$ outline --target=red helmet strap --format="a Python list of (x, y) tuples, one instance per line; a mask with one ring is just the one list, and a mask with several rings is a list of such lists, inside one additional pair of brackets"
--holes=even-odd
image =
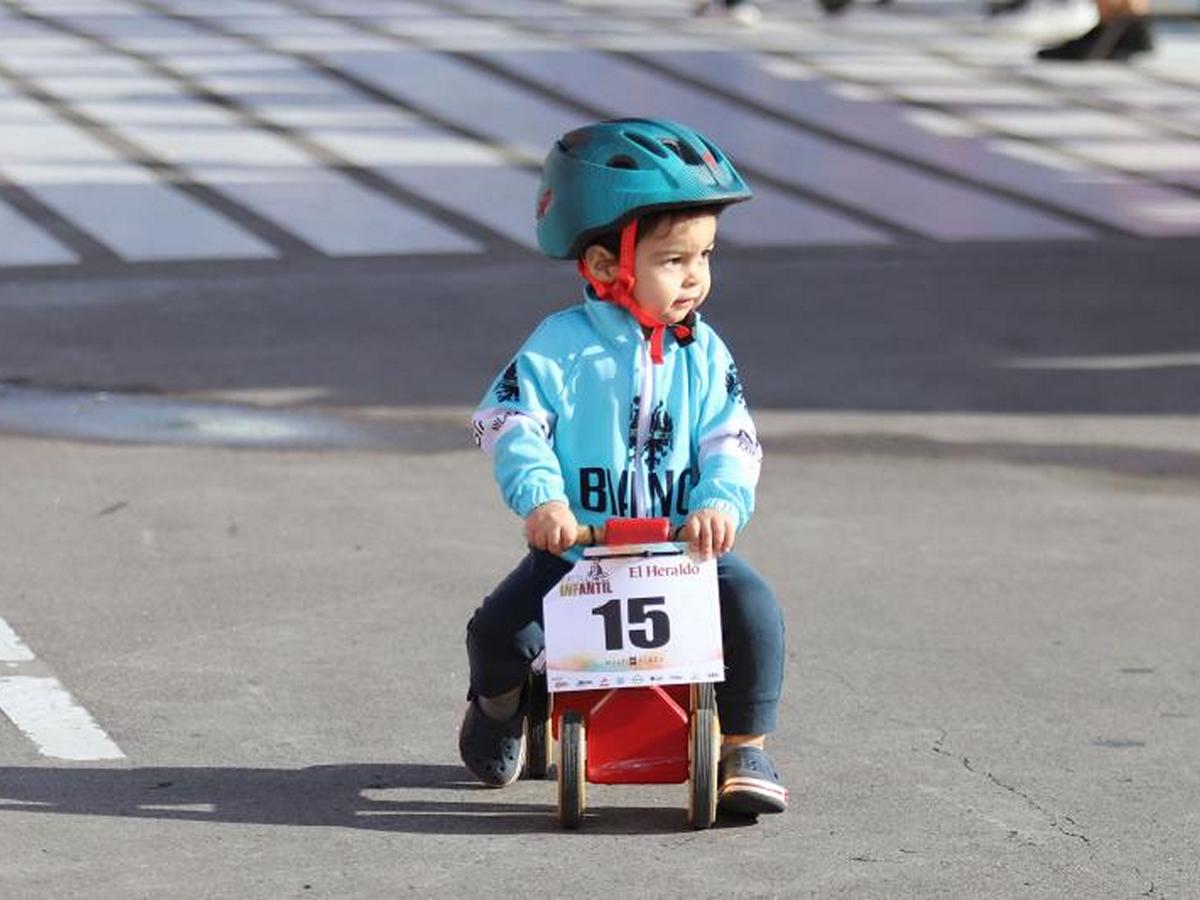
[[(650, 330), (650, 347), (653, 364), (663, 363), (663, 337), (667, 325), (647, 313), (637, 302), (633, 295), (635, 280), (635, 261), (637, 237), (637, 220), (635, 217), (621, 229), (618, 259), (618, 272), (613, 281), (605, 282), (595, 278), (582, 259), (578, 262), (579, 271), (600, 299), (613, 302), (631, 314), (639, 324)], [(683, 330), (689, 338), (692, 331), (684, 326), (674, 326), (673, 331)]]

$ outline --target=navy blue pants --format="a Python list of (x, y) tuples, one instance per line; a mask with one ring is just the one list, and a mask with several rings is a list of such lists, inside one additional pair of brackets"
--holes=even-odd
[[(728, 734), (761, 734), (775, 730), (784, 663), (784, 627), (780, 608), (770, 587), (749, 565), (731, 552), (718, 559), (718, 589), (721, 609), (726, 679), (715, 686), (722, 731)], [(572, 568), (572, 564), (548, 552), (533, 550), (484, 600), (467, 625), (467, 642), (471, 691), (478, 696), (495, 696), (523, 684), (532, 662), (543, 649), (542, 598)]]

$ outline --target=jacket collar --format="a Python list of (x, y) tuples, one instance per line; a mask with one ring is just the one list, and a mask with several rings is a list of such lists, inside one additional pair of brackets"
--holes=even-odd
[[(584, 286), (585, 311), (593, 325), (607, 341), (618, 344), (629, 342), (638, 342), (645, 339), (642, 328), (632, 316), (613, 302), (599, 299), (589, 287)], [(672, 339), (664, 342), (664, 354), (670, 353), (679, 347), (679, 341)], [(700, 314), (693, 311), (690, 326), (694, 333), (700, 321)], [(666, 332), (673, 335), (669, 327)]]

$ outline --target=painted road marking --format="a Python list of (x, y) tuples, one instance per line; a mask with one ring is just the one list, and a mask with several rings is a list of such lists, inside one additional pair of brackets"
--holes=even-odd
[[(143, 97), (146, 104), (173, 107), (187, 121), (105, 123), (112, 132), (137, 143), (159, 159), (168, 161), (195, 181), (211, 187), (266, 218), (279, 224), (328, 256), (481, 252), (479, 243), (352, 180), (291, 142), (245, 121), (237, 114), (192, 95), (182, 77), (172, 80), (165, 73), (140, 64), (133, 74), (101, 79), (86, 75), (56, 75), (38, 78), (38, 84), (57, 96), (70, 98), (74, 108), (101, 122), (101, 113), (92, 104), (128, 101), (129, 96)], [(296, 96), (313, 103), (329, 100), (329, 92), (322, 89), (315, 76), (304, 72), (292, 86)], [(226, 45), (221, 39), (197, 33), (187, 44), (193, 52)], [(79, 54), (95, 52), (87, 41), (78, 41)], [(107, 53), (129, 52), (125, 44), (115, 44)], [(192, 124), (195, 116), (208, 116), (206, 123)]]
[[(521, 53), (499, 50), (484, 54), (486, 59), (529, 79), (612, 113), (611, 97), (638, 98), (622, 114), (650, 113), (653, 108), (687, 108), (690, 124), (701, 131), (722, 135), (721, 145), (733, 159), (745, 161), (745, 167), (892, 224), (937, 240), (1032, 238), (1083, 238), (1087, 232), (1061, 219), (996, 196), (789, 125), (685, 83), (667, 79), (628, 60), (588, 50), (568, 55), (560, 53)], [(404, 56), (397, 54), (397, 65), (404, 65)]]
[[(324, 55), (325, 62), (403, 100), (495, 142), (515, 148), (538, 160), (552, 141), (583, 122), (580, 112), (510, 84), (454, 58), (421, 50), (397, 50), (384, 53), (333, 53)], [(887, 235), (826, 209), (765, 186), (758, 186), (755, 196), (769, 200), (755, 208), (755, 215), (737, 222), (727, 235), (741, 246), (780, 246), (780, 233), (791, 236), (788, 246), (809, 243), (880, 243), (888, 241)]]
[(0, 617), (0, 662), (25, 662), (34, 660), (35, 656), (19, 637), (4, 620)]
[[(31, 740), (43, 756), (64, 760), (85, 761), (122, 759), (126, 756), (101, 728), (86, 709), (77, 702), (56, 677), (46, 674), (0, 675), (0, 711), (24, 734)], [(36, 656), (6, 622), (0, 617), (0, 661), (12, 668), (36, 662)]]
[(121, 158), (115, 151), (74, 126), (60, 121), (32, 100), (11, 95), (4, 101), (0, 132), (0, 167), (9, 178), (56, 212), (76, 224), (125, 259), (133, 261), (211, 258), (269, 258), (277, 255), (275, 251), (244, 230), (167, 185), (146, 169)]
[[(717, 34), (684, 16), (667, 23), (637, 0), (573, 0), (550, 17), (536, 0), (461, 0), (448, 11), (427, 3), (380, 10), (364, 0), (310, 0), (299, 13), (271, 4), (162, 2), (151, 12), (135, 4), (90, 0), (17, 15), (0, 8), (0, 177), (10, 183), (0, 196), (0, 271), (9, 266), (86, 264), (95, 256), (134, 262), (259, 259), (316, 251), (325, 257), (486, 252), (486, 231), (535, 250), (530, 203), (548, 142), (625, 97), (654, 110), (688, 107), (690, 124), (715, 133), (756, 183), (756, 204), (732, 211), (721, 231), (738, 247), (881, 244), (917, 235), (936, 240), (1094, 238), (1112, 230), (1151, 238), (1200, 232), (1200, 173), (1191, 139), (1200, 132), (1192, 61), (1200, 36), (1172, 33), (1154, 59), (1133, 69), (1078, 73), (1031, 63), (1020, 43), (964, 32), (962, 16), (846, 20), (835, 30), (781, 13), (758, 32)], [(658, 5), (659, 14), (685, 10), (680, 1)], [(611, 5), (629, 9), (612, 19)]]
[[(772, 69), (758, 57), (727, 52), (720, 57), (719, 78), (713, 75), (716, 60), (711, 53), (671, 54), (652, 54), (656, 63), (755, 102), (862, 142), (936, 166), (953, 176), (963, 177), (1143, 236), (1195, 233), (1195, 222), (1171, 218), (1170, 210), (1191, 206), (1200, 211), (1200, 202), (1180, 192), (1088, 165), (1040, 146), (1041, 158), (1035, 160), (1009, 151), (1010, 140), (1000, 135), (987, 136), (972, 126), (983, 125), (1028, 139), (1036, 136), (1021, 124), (1035, 122), (1057, 122), (1064, 133), (1073, 122), (1075, 127), (1122, 128), (1145, 136), (1146, 128), (1115, 115), (1053, 107), (1060, 101), (1027, 88), (994, 85), (987, 75), (964, 69), (951, 83), (884, 84), (893, 93), (915, 92), (935, 102), (984, 90), (1009, 90), (1008, 98), (994, 94), (973, 104), (964, 99), (958, 106), (958, 116), (948, 120), (964, 129), (960, 135), (934, 133), (929, 119), (917, 110), (880, 96), (871, 100), (850, 100), (830, 90), (814, 70), (790, 60), (790, 70)], [(1166, 160), (1146, 156), (1145, 170), (1149, 175), (1167, 169)], [(1134, 162), (1109, 159), (1113, 163), (1136, 169)], [(1152, 144), (1157, 147), (1176, 143), (1160, 139)], [(1027, 91), (1031, 97), (1014, 97), (1015, 90)], [(1193, 163), (1198, 157), (1194, 142), (1190, 146)], [(1086, 148), (1075, 148), (1080, 155), (1086, 155)]]
[(55, 677), (0, 676), (0, 709), (35, 744), (42, 755), (60, 759), (79, 761), (124, 758), (124, 754), (96, 723), (87, 710), (80, 706)]

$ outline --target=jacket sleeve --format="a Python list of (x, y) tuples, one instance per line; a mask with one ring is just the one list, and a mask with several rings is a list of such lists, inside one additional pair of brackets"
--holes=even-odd
[(535, 348), (536, 331), (486, 392), (473, 417), (473, 430), (476, 444), (492, 457), (494, 475), (506, 504), (522, 519), (539, 505), (554, 500), (568, 502), (561, 467), (553, 447), (556, 414), (554, 401), (561, 394), (562, 374), (560, 364)]
[(699, 470), (699, 478), (690, 495), (689, 509), (693, 511), (706, 508), (718, 509), (732, 516), (739, 530), (746, 525), (754, 511), (756, 485), (760, 474), (762, 454), (755, 427), (748, 411), (737, 367), (725, 345), (713, 333), (711, 349), (707, 359), (708, 383), (701, 404), (697, 435)]

